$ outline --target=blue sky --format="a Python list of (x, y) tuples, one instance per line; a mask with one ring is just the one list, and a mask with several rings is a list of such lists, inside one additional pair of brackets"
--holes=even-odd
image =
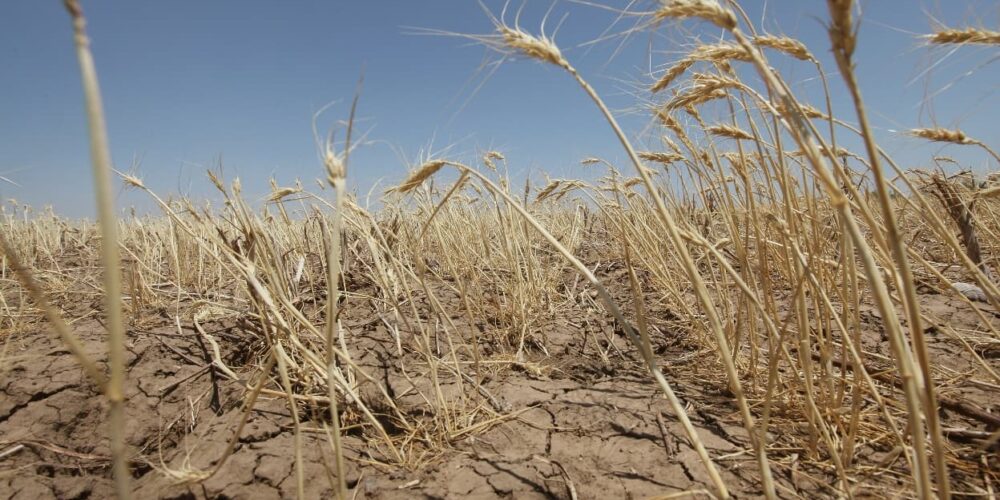
[[(439, 151), (451, 145), (450, 156), (471, 161), (483, 147), (503, 150), (517, 175), (580, 177), (579, 160), (592, 155), (620, 161), (624, 154), (594, 107), (564, 72), (529, 61), (508, 61), (488, 78), (479, 69), (491, 56), (481, 47), (460, 38), (413, 34), (416, 27), (466, 33), (487, 33), (493, 28), (477, 2), (469, 0), (271, 1), (83, 1), (104, 96), (114, 163), (125, 170), (137, 159), (141, 177), (160, 194), (182, 193), (197, 198), (211, 195), (203, 172), (221, 159), (227, 177), (240, 176), (249, 198), (264, 196), (271, 175), (284, 186), (299, 178), (309, 185), (322, 174), (311, 132), (311, 117), (322, 105), (339, 100), (319, 123), (324, 130), (345, 116), (359, 75), (364, 69), (365, 83), (357, 116), (370, 142), (351, 157), (350, 186), (363, 193), (380, 180), (386, 186), (398, 181), (422, 150)], [(979, 26), (998, 29), (1000, 8), (996, 1), (870, 0), (863, 3), (857, 73), (881, 143), (907, 167), (926, 165), (929, 157), (942, 151), (979, 170), (999, 168), (978, 151), (930, 145), (899, 137), (893, 130), (936, 125), (956, 128), (1000, 148), (997, 122), (999, 69), (996, 48), (926, 48), (915, 35), (931, 32), (935, 20), (950, 26)], [(0, 5), (0, 173), (21, 185), (0, 184), (0, 199), (14, 198), (38, 208), (48, 203), (67, 216), (91, 216), (94, 212), (82, 96), (68, 18), (58, 0), (5, 0)], [(710, 42), (719, 32), (701, 23), (670, 24), (629, 38), (619, 49), (619, 39), (582, 48), (605, 32), (630, 28), (629, 21), (614, 26), (611, 12), (557, 0), (549, 26), (568, 13), (556, 39), (567, 57), (614, 107), (632, 132), (642, 132), (649, 118), (635, 112), (637, 89), (650, 83), (649, 68), (661, 68), (691, 48), (690, 34)], [(759, 28), (800, 38), (834, 71), (822, 22), (826, 17), (825, 1), (774, 0), (742, 3)], [(816, 96), (819, 85), (806, 65), (775, 57), (774, 62), (805, 96)], [(527, 0), (521, 25), (533, 31), (552, 2)], [(843, 119), (854, 119), (837, 75), (833, 97)], [(119, 206), (150, 206), (143, 196), (120, 190)], [(503, 2), (487, 1), (489, 8), (498, 13)]]

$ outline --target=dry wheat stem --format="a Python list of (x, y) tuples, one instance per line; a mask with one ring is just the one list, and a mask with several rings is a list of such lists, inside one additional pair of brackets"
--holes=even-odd
[(943, 29), (924, 37), (929, 43), (936, 44), (977, 44), (996, 45), (1000, 44), (1000, 32), (989, 30), (969, 27), (964, 29)]
[[(875, 182), (887, 234), (886, 239), (891, 246), (894, 259), (899, 271), (901, 293), (905, 312), (907, 316), (910, 336), (919, 365), (922, 382), (924, 413), (932, 445), (937, 475), (938, 493), (944, 500), (951, 497), (950, 479), (946, 460), (944, 439), (940, 424), (935, 386), (931, 370), (931, 361), (928, 353), (912, 271), (893, 208), (874, 138), (868, 122), (867, 113), (853, 69), (852, 53), (855, 42), (849, 14), (844, 14), (837, 11), (849, 11), (852, 2), (845, 0), (829, 0), (831, 15), (835, 20), (829, 34), (833, 42), (835, 58), (842, 75), (851, 93)], [(925, 474), (922, 478), (925, 495), (929, 495), (929, 474)], [(919, 431), (915, 418), (912, 424), (914, 435)], [(918, 462), (925, 458), (917, 457)], [(837, 26), (841, 22), (846, 26)], [(841, 39), (850, 36), (849, 40)]]
[(110, 405), (108, 424), (114, 476), (115, 494), (120, 499), (130, 498), (130, 474), (125, 438), (125, 393), (124, 388), (126, 376), (125, 357), (125, 337), (121, 301), (121, 265), (118, 246), (118, 231), (114, 208), (114, 197), (111, 182), (111, 161), (100, 91), (93, 59), (89, 46), (82, 9), (77, 0), (63, 0), (73, 22), (74, 36), (84, 93), (90, 138), (91, 161), (98, 205), (98, 218), (102, 236), (101, 261), (103, 267), (106, 323), (108, 331), (108, 360), (110, 375), (105, 388), (105, 393)]

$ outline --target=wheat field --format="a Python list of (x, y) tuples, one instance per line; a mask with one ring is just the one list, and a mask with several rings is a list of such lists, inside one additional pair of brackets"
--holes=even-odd
[[(680, 0), (628, 5), (638, 30), (713, 29), (721, 36), (659, 66), (636, 97), (663, 147), (642, 149), (547, 31), (507, 12), (490, 13), (493, 33), (462, 35), (502, 57), (540, 63), (566, 73), (565, 90), (585, 93), (605, 121), (593, 123), (620, 142), (625, 162), (580, 157), (580, 177), (535, 180), (514, 176), (503, 151), (484, 151), (475, 158), (427, 157), (409, 167), (373, 208), (347, 189), (357, 100), (344, 113), (337, 141), (321, 139), (317, 184), (273, 185), (263, 203), (245, 197), (239, 179), (206, 172), (222, 204), (155, 192), (136, 174), (111, 167), (101, 99), (80, 5), (66, 0), (76, 36), (100, 209), (96, 224), (6, 203), (0, 222), (0, 490), (13, 498), (415, 498), (579, 498), (796, 497), (995, 498), (1000, 481), (1000, 293), (995, 275), (1000, 243), (1000, 187), (954, 159), (935, 155), (919, 167), (898, 164), (878, 143), (853, 65), (859, 43), (853, 1), (828, 0), (827, 45), (809, 48), (797, 39), (765, 33), (732, 2)], [(834, 117), (830, 97), (813, 103), (799, 97), (773, 62), (780, 60), (847, 94), (851, 112)], [(956, 129), (912, 127), (909, 139), (976, 151), (1000, 167), (994, 145)], [(918, 37), (926, 46), (998, 47), (1000, 33), (956, 25)], [(119, 216), (112, 198), (121, 185), (150, 199), (158, 213)], [(837, 67), (823, 67), (814, 53), (831, 52)]]

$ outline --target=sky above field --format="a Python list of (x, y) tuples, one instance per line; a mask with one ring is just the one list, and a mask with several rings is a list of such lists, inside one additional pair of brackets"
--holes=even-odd
[[(334, 103), (317, 121), (322, 132), (346, 118), (359, 76), (365, 74), (356, 123), (366, 142), (352, 156), (348, 181), (362, 196), (375, 185), (377, 193), (403, 178), (407, 168), (429, 152), (472, 162), (484, 148), (504, 151), (515, 176), (583, 177), (578, 160), (596, 155), (623, 164), (624, 154), (594, 106), (564, 72), (530, 61), (512, 60), (494, 68), (497, 57), (466, 38), (428, 35), (424, 29), (483, 35), (493, 28), (479, 3), (470, 0), (242, 1), (83, 2), (105, 102), (113, 159), (118, 169), (134, 169), (156, 192), (201, 198), (212, 194), (204, 170), (222, 164), (227, 178), (239, 176), (251, 201), (265, 196), (271, 176), (284, 186), (299, 178), (310, 188), (322, 173), (311, 128), (314, 114), (328, 103)], [(1000, 70), (996, 48), (931, 48), (917, 37), (932, 31), (936, 23), (954, 27), (977, 26), (996, 30), (1000, 23), (1000, 4), (994, 1), (922, 0), (863, 1), (857, 71), (880, 143), (905, 167), (926, 166), (931, 155), (947, 154), (980, 171), (998, 169), (979, 151), (900, 138), (899, 130), (936, 125), (955, 128), (1000, 148), (998, 121)], [(0, 5), (0, 173), (18, 186), (0, 181), (0, 197), (39, 208), (49, 203), (62, 215), (88, 217), (95, 212), (81, 89), (68, 18), (58, 0), (5, 0)], [(718, 30), (699, 22), (672, 23), (627, 37), (608, 36), (631, 29), (636, 21), (587, 4), (529, 0), (520, 18), (521, 27), (535, 32), (549, 7), (548, 32), (563, 19), (556, 38), (565, 55), (607, 100), (639, 142), (655, 143), (643, 105), (652, 102), (645, 90), (657, 72), (692, 48), (692, 35), (707, 42), (718, 41)], [(842, 119), (855, 120), (829, 52), (825, 2), (794, 0), (742, 3), (758, 28), (802, 39), (833, 74), (833, 99)], [(819, 100), (821, 85), (808, 65), (774, 56), (773, 62), (803, 96)], [(118, 190), (119, 206), (151, 207), (141, 194)], [(488, 1), (485, 6), (498, 14), (504, 3)]]

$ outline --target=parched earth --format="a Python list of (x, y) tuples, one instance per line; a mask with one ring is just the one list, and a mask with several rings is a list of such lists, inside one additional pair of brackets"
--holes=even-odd
[[(365, 444), (357, 437), (346, 436), (348, 486), (361, 498), (467, 497), (570, 498), (638, 498), (710, 487), (707, 475), (665, 402), (641, 372), (610, 373), (584, 358), (568, 354), (559, 368), (556, 363), (542, 374), (519, 370), (486, 386), (515, 415), (484, 433), (467, 437), (417, 471), (365, 465)], [(160, 471), (164, 469), (205, 468), (224, 452), (239, 420), (243, 388), (235, 381), (218, 380), (221, 413), (210, 409), (212, 386), (200, 348), (191, 336), (178, 335), (167, 327), (130, 333), (127, 443), (136, 453), (134, 464), (136, 498), (284, 498), (296, 496), (292, 434), (286, 400), (261, 396), (236, 450), (217, 474), (198, 485), (182, 485)], [(107, 406), (55, 335), (41, 334), (25, 337), (7, 348), (9, 364), (0, 383), (0, 436), (3, 470), (0, 474), (0, 498), (104, 498), (112, 495), (104, 421)], [(706, 412), (692, 415), (712, 456), (736, 453), (723, 475), (734, 490), (755, 493), (754, 484), (743, 479), (755, 465), (741, 450), (741, 429), (718, 422), (728, 416)], [(329, 497), (332, 493), (328, 470), (333, 470), (330, 447), (324, 433), (302, 433), (307, 497)], [(104, 346), (100, 324), (86, 323), (76, 326), (90, 353), (100, 360)]]
[[(620, 357), (607, 364), (597, 354), (596, 337), (582, 334), (582, 323), (560, 320), (547, 326), (548, 356), (498, 372), (482, 384), (505, 417), (479, 433), (471, 433), (428, 453), (408, 468), (378, 464), (363, 437), (348, 432), (344, 439), (347, 484), (353, 498), (644, 498), (688, 492), (706, 498), (712, 489), (707, 473), (666, 401), (637, 362)], [(165, 318), (159, 326), (129, 330), (126, 440), (132, 452), (135, 498), (288, 498), (296, 495), (292, 418), (285, 398), (261, 395), (233, 453), (216, 474), (201, 482), (184, 482), (178, 477), (186, 471), (208, 470), (223, 455), (240, 419), (246, 385), (214, 374), (194, 329), (173, 327)], [(105, 423), (107, 405), (57, 337), (40, 326), (37, 331), (8, 338), (0, 367), (0, 499), (107, 498), (113, 496)], [(761, 496), (756, 466), (732, 396), (719, 387), (718, 365), (681, 338), (664, 340), (658, 348), (664, 368), (734, 497)], [(314, 422), (304, 421), (302, 437), (305, 493), (308, 498), (332, 498), (333, 459), (327, 435)], [(777, 450), (771, 458), (781, 497), (829, 495), (830, 471), (812, 468), (796, 453)], [(370, 323), (352, 332), (362, 366), (378, 366), (380, 357), (395, 347), (382, 328)], [(945, 393), (987, 413), (1000, 414), (1000, 396), (982, 385), (952, 383)], [(961, 302), (935, 295), (922, 296), (930, 310), (956, 327), (974, 320)], [(880, 474), (874, 467), (857, 496), (876, 496), (908, 488), (906, 474)], [(95, 318), (79, 320), (73, 327), (94, 359), (104, 360), (103, 328)], [(223, 345), (227, 360), (239, 355), (238, 325), (210, 324), (204, 327)], [(931, 337), (936, 360), (962, 368), (962, 349), (945, 337)], [(858, 460), (903, 465), (886, 447), (862, 445)], [(995, 430), (982, 422), (945, 410), (945, 426), (983, 432)], [(984, 469), (955, 472), (974, 477), (983, 475), (985, 488), (996, 476), (997, 458), (983, 458)], [(786, 430), (776, 424), (770, 437), (780, 443)], [(618, 346), (627, 352), (625, 340), (618, 336)], [(877, 350), (877, 336), (867, 348)], [(956, 437), (953, 446), (968, 446)]]

